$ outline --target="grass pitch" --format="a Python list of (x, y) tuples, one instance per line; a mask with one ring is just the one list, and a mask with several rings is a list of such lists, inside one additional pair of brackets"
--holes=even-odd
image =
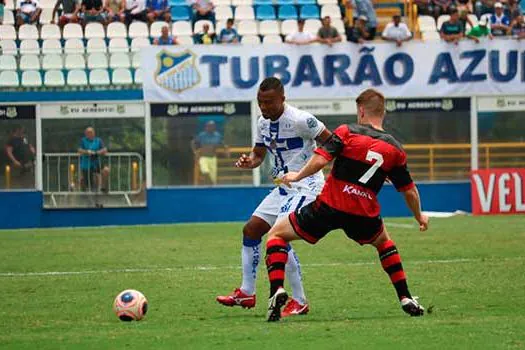
[[(426, 307), (433, 305), (433, 312), (421, 318), (410, 318), (401, 311), (388, 278), (382, 270), (373, 247), (360, 247), (335, 231), (314, 247), (300, 241), (294, 244), (302, 263), (306, 290), (312, 307), (309, 315), (284, 320), (276, 324), (267, 324), (264, 319), (268, 285), (265, 269), (261, 266), (259, 272), (257, 308), (250, 310), (223, 307), (215, 302), (215, 295), (229, 292), (240, 284), (240, 223), (180, 225), (167, 226), (8, 231), (0, 231), (0, 290), (3, 304), (0, 310), (0, 348), (15, 349), (354, 349), (525, 349), (525, 218), (521, 216), (502, 217), (459, 217), (448, 219), (433, 219), (429, 232), (421, 233), (410, 219), (392, 219), (386, 221), (401, 253), (411, 290)], [(121, 323), (111, 311), (113, 298), (125, 288), (139, 289), (150, 301), (150, 309), (144, 322)]]

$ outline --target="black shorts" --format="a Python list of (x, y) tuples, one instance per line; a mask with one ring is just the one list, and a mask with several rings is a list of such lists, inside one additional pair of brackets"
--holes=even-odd
[(96, 174), (100, 174), (101, 170), (100, 166), (96, 166), (89, 169), (82, 169), (82, 180), (81, 187), (83, 190), (96, 188)]
[(316, 200), (289, 215), (289, 220), (295, 232), (304, 240), (312, 244), (316, 243), (331, 231), (338, 229), (342, 229), (348, 237), (362, 245), (372, 243), (383, 231), (383, 222), (381, 216), (373, 217), (366, 217), (345, 213), (330, 207), (322, 201)]

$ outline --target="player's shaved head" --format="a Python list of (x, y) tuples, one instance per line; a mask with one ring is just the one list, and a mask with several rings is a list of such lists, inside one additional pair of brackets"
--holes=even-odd
[(385, 109), (385, 99), (383, 94), (378, 91), (374, 89), (368, 89), (364, 91), (357, 97), (356, 102), (359, 110), (360, 109), (363, 111), (364, 117), (373, 118), (383, 118)]
[(263, 92), (271, 90), (275, 90), (283, 94), (284, 94), (284, 88), (280, 79), (273, 77), (268, 77), (262, 81), (259, 87), (259, 91), (263, 91)]
[(263, 117), (272, 120), (276, 120), (283, 114), (284, 110), (284, 103), (285, 99), (284, 92), (284, 88), (281, 81), (277, 78), (273, 77), (269, 77), (264, 79), (260, 85), (257, 97), (258, 103), (262, 113)]

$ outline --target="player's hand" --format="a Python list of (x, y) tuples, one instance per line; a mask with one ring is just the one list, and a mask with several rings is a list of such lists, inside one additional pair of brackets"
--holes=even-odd
[(292, 182), (296, 182), (298, 178), (297, 175), (299, 174), (296, 172), (288, 172), (280, 179), (282, 184), (283, 184), (291, 188), (291, 184)]
[(21, 168), (22, 166), (22, 164), (18, 161), (14, 161), (13, 164), (15, 168)]
[(422, 215), (418, 218), (416, 218), (416, 219), (419, 224), (419, 228), (421, 232), (428, 230), (429, 220), (428, 216), (421, 214)]
[(253, 161), (248, 155), (244, 154), (242, 154), (239, 158), (235, 164), (236, 167), (241, 168), (249, 169), (253, 167)]

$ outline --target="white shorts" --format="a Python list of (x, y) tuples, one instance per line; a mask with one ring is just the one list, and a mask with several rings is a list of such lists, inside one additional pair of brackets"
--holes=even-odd
[(273, 226), (278, 219), (287, 215), (308, 204), (316, 199), (316, 195), (310, 193), (288, 192), (285, 194), (281, 194), (278, 186), (269, 193), (257, 207), (252, 215), (261, 218), (271, 226)]

